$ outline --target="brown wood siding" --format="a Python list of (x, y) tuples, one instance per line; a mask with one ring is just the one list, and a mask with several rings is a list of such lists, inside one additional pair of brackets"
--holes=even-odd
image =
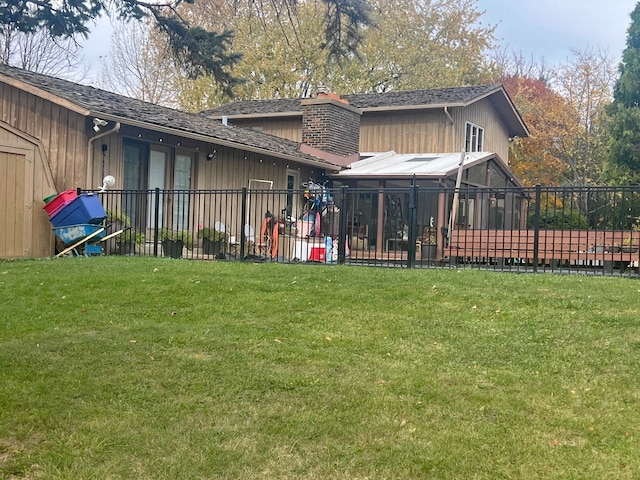
[(23, 256), (23, 251), (26, 246), (23, 239), (24, 209), (20, 207), (20, 202), (24, 197), (26, 161), (24, 154), (0, 152), (0, 201), (5, 211), (0, 228), (0, 258), (15, 258)]
[(48, 169), (43, 150), (36, 147), (33, 168), (33, 181), (31, 203), (29, 207), (32, 213), (30, 230), (32, 237), (30, 242), (31, 246), (30, 256), (35, 257), (42, 257), (54, 254), (54, 237), (48, 215), (42, 208), (44, 204), (43, 199), (54, 193), (55, 189), (51, 173)]
[[(484, 99), (465, 107), (449, 108), (448, 111), (454, 123), (445, 114), (444, 108), (429, 110), (410, 110), (395, 112), (364, 112), (361, 118), (360, 152), (382, 152), (393, 150), (399, 153), (440, 153), (461, 151), (465, 145), (465, 129), (467, 120), (485, 129), (484, 150), (497, 153), (506, 163), (508, 159), (508, 131), (495, 111), (490, 99)], [(253, 119), (249, 120), (235, 119), (229, 121), (243, 127), (258, 127), (264, 132), (299, 142), (302, 138), (302, 121), (300, 116), (284, 119)]]
[(249, 179), (260, 179), (273, 181), (273, 190), (286, 189), (286, 168), (299, 169), (301, 179), (318, 174), (318, 169), (294, 165), (284, 160), (271, 157), (219, 146), (216, 150), (216, 158), (210, 161), (206, 160), (206, 154), (200, 155), (198, 162), (199, 169), (198, 188), (229, 189), (238, 189), (248, 186)]
[[(225, 147), (217, 147), (216, 152), (216, 158), (210, 161), (206, 160), (206, 154), (199, 155), (197, 163), (199, 173), (197, 188), (205, 189), (241, 189), (249, 186), (249, 180), (253, 179), (273, 181), (273, 190), (286, 191), (287, 167), (299, 171), (301, 182), (310, 177), (317, 178), (318, 170), (310, 167), (294, 165), (284, 160)], [(215, 211), (199, 219), (199, 223), (212, 226), (215, 221), (223, 222), (229, 230), (235, 232), (240, 232), (242, 227), (238, 222), (241, 209), (240, 198), (235, 195), (221, 200), (219, 204), (215, 206)], [(286, 194), (269, 197), (270, 204), (266, 205), (255, 203), (249, 206), (251, 218), (261, 218), (264, 209), (268, 208), (277, 215), (286, 205)], [(260, 227), (254, 226), (256, 230)], [(203, 212), (208, 211), (203, 208)]]
[(85, 187), (87, 162), (86, 142), (88, 138), (86, 132), (86, 121), (85, 117), (32, 94), (2, 83), (0, 92), (2, 101), (2, 120), (17, 129), (41, 141), (53, 175), (58, 191), (79, 187)]
[(254, 128), (264, 133), (276, 136), (298, 142), (302, 142), (301, 116), (291, 118), (255, 119), (250, 120), (234, 119), (230, 119), (228, 123), (246, 128)]
[(382, 152), (393, 150), (398, 153), (411, 153), (444, 152), (451, 151), (450, 143), (451, 133), (451, 124), (442, 111), (406, 111), (404, 112), (368, 112), (362, 115), (360, 147), (361, 152)]
[(44, 198), (55, 192), (52, 177), (47, 165), (44, 161), (42, 147), (16, 135), (0, 127), (0, 203), (3, 213), (0, 217), (0, 258), (17, 258), (50, 256), (53, 252), (53, 236), (50, 222), (46, 213), (42, 208)]
[[(301, 182), (317, 175), (319, 170), (272, 157), (218, 145), (201, 142), (129, 126), (123, 126), (119, 132), (100, 138), (92, 144), (91, 177), (93, 189), (102, 184), (102, 177), (108, 173), (117, 179), (113, 189), (122, 189), (123, 169), (123, 139), (149, 144), (150, 148), (156, 147), (169, 149), (169, 157), (174, 158), (177, 151), (191, 153), (194, 159), (192, 175), (192, 187), (201, 190), (239, 190), (248, 186), (250, 178), (273, 181), (273, 190), (286, 190), (287, 168), (299, 171)], [(201, 224), (210, 226), (217, 221), (224, 223), (229, 230), (239, 232), (242, 226), (236, 224), (241, 209), (240, 196), (217, 196), (217, 205), (205, 205), (204, 199), (197, 199), (193, 207), (190, 220), (193, 225)], [(276, 199), (276, 204), (268, 205), (277, 213), (285, 207), (286, 197)], [(104, 157), (104, 173), (102, 165), (103, 160), (102, 144), (108, 145)], [(207, 153), (215, 154), (212, 160), (207, 159)], [(112, 208), (118, 208), (116, 203)]]
[(507, 163), (508, 159), (508, 149), (509, 143), (507, 130), (495, 111), (489, 99), (484, 99), (464, 108), (449, 109), (455, 123), (455, 138), (453, 151), (461, 151), (465, 144), (466, 122), (471, 122), (483, 128), (484, 130), (484, 151), (497, 153), (500, 158)]

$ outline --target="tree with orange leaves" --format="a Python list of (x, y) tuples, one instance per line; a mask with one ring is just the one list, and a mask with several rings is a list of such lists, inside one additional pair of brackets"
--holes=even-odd
[(510, 167), (523, 183), (529, 185), (539, 184), (550, 185), (560, 185), (568, 172), (568, 165), (561, 160), (561, 148), (564, 138), (570, 134), (571, 125), (575, 124), (577, 114), (567, 100), (553, 91), (542, 80), (511, 76), (500, 80), (516, 105), (530, 132), (529, 138), (516, 138), (510, 145)]

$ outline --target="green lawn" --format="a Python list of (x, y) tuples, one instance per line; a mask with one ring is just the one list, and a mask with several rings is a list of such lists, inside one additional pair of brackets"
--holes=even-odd
[(0, 262), (0, 478), (13, 479), (519, 479), (632, 479), (640, 470), (640, 282), (632, 279), (579, 276), (531, 275), (473, 271), (381, 269), (349, 267), (181, 261), (149, 258), (104, 257)]

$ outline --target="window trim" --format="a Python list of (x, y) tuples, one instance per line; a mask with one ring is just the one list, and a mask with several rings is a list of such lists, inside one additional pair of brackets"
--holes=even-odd
[(467, 121), (465, 125), (465, 152), (478, 152), (483, 151), (484, 145), (484, 127), (481, 126), (469, 121)]

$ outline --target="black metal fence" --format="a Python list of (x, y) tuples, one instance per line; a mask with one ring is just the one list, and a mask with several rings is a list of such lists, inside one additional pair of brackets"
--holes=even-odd
[(106, 222), (111, 232), (123, 231), (106, 242), (106, 254), (170, 256), (177, 258), (360, 264), (369, 266), (485, 268), (516, 271), (591, 272), (601, 274), (637, 275), (640, 234), (640, 187), (602, 187), (580, 188), (559, 187), (511, 188), (429, 188), (416, 185), (400, 188), (360, 188), (344, 187), (333, 189), (311, 183), (298, 190), (247, 189), (235, 190), (121, 190), (98, 193), (108, 214)]

